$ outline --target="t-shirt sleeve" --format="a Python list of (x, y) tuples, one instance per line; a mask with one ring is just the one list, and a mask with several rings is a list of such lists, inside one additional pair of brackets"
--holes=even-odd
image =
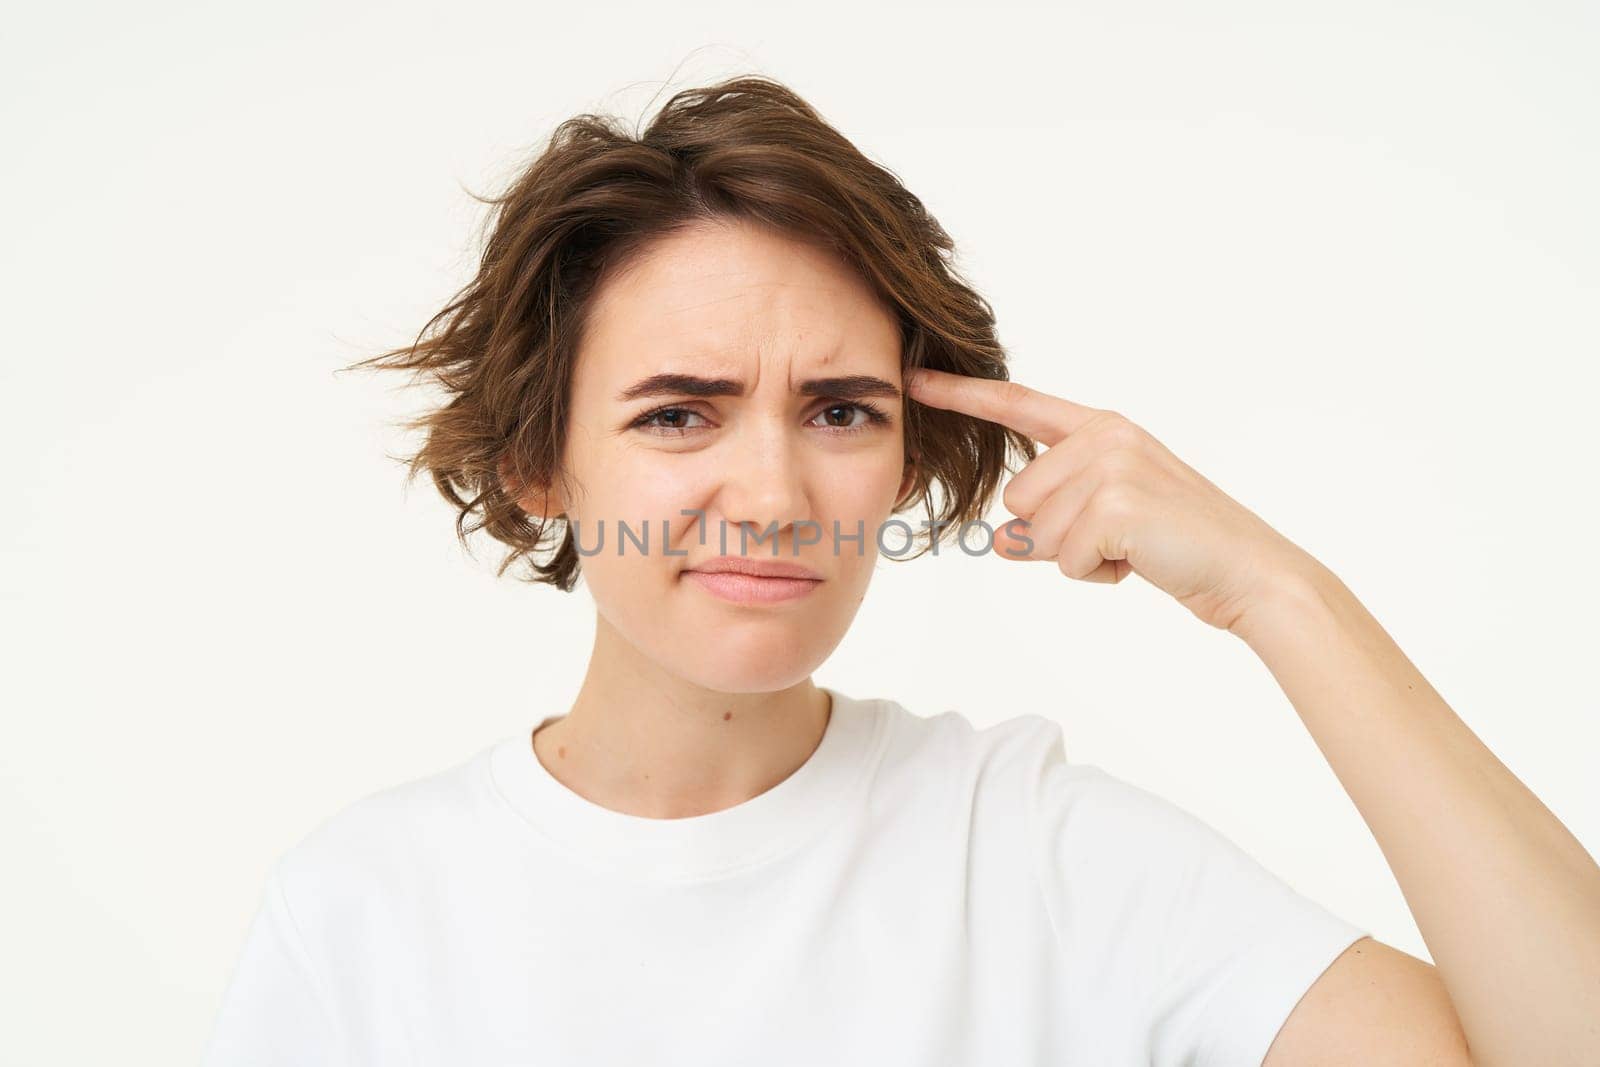
[(327, 1067), (344, 1063), (337, 1024), (324, 995), (324, 988), (302, 942), (276, 869), (269, 875), (202, 1058), (202, 1067)]
[(1167, 801), (1089, 764), (1068, 763), (1064, 755), (1060, 725), (1041, 716), (1044, 732), (1029, 774), (1038, 871), (1050, 915), (1075, 988), (1100, 999), (1108, 1020), (1116, 1018), (1144, 1033), (1153, 1067), (1260, 1064), (1277, 1033), (1299, 1000), (1334, 960), (1366, 932), (1299, 893), (1205, 823)]

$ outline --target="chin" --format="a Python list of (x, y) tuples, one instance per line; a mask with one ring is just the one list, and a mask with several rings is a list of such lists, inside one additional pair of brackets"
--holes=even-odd
[(819, 664), (807, 663), (745, 665), (708, 665), (694, 672), (681, 672), (687, 681), (711, 691), (730, 694), (773, 693), (783, 691), (803, 682), (812, 675)]
[(838, 642), (827, 635), (821, 627), (795, 619), (779, 626), (771, 619), (745, 623), (733, 622), (713, 623), (688, 631), (698, 638), (671, 650), (662, 661), (683, 678), (707, 689), (729, 693), (762, 693), (782, 691), (805, 681), (827, 659)]

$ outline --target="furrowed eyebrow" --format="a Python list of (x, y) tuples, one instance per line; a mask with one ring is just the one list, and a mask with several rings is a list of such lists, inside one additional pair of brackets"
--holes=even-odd
[(733, 379), (721, 378), (708, 378), (676, 373), (661, 373), (643, 379), (618, 394), (617, 401), (625, 402), (649, 396), (674, 395), (687, 395), (701, 397), (724, 396), (741, 396), (744, 390), (743, 384)]
[[(725, 396), (743, 396), (744, 384), (734, 379), (709, 378), (677, 373), (662, 373), (645, 378), (619, 393), (616, 400), (626, 402), (648, 396), (685, 395), (700, 397)], [(809, 379), (799, 383), (798, 391), (803, 395), (850, 400), (871, 397), (898, 399), (902, 392), (890, 382), (870, 375), (850, 375), (837, 377)]]
[(875, 397), (899, 399), (902, 391), (890, 382), (870, 375), (851, 375), (838, 377), (811, 379), (799, 383), (799, 391), (802, 395), (819, 396), (847, 400)]

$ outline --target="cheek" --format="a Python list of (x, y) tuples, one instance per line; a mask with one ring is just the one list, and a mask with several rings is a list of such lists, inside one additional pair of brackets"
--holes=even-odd
[(580, 564), (597, 599), (616, 606), (650, 603), (690, 556), (703, 554), (699, 539), (702, 523), (694, 514), (684, 515), (683, 509), (704, 508), (704, 480), (683, 458), (670, 455), (620, 452), (592, 465), (587, 474), (586, 491), (579, 513), (582, 528)]
[(569, 447), (572, 467), (584, 489), (578, 509), (588, 525), (604, 518), (608, 533), (620, 519), (637, 529), (643, 520), (648, 519), (653, 535), (664, 518), (676, 518), (686, 493), (692, 492), (694, 472), (677, 457), (664, 453), (629, 447), (625, 440), (603, 441), (580, 434), (574, 437)]
[(849, 456), (828, 457), (818, 479), (819, 491), (833, 510), (836, 506), (841, 513), (857, 516), (870, 516), (887, 513), (892, 506), (904, 472), (902, 451), (898, 448), (889, 448)]
[[(896, 448), (891, 455), (863, 455), (849, 458), (835, 457), (815, 483), (813, 511), (823, 531), (823, 539), (817, 548), (836, 552), (842, 572), (870, 571), (878, 551), (876, 546), (881, 524), (890, 517), (903, 473), (900, 451)], [(862, 545), (845, 539), (856, 534), (858, 525), (864, 536)], [(898, 545), (902, 539), (899, 532), (888, 534), (888, 545)], [(835, 550), (832, 531), (834, 522), (838, 524), (840, 540)]]
[(692, 505), (700, 480), (690, 468), (682, 464), (643, 461), (626, 457), (602, 471), (603, 495), (611, 512), (634, 519), (650, 518), (654, 524), (675, 516), (679, 508)]

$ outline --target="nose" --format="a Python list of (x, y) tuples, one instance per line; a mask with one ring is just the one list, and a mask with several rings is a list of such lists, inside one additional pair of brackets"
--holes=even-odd
[[(790, 531), (795, 524), (812, 518), (807, 481), (807, 466), (799, 431), (791, 433), (781, 419), (760, 419), (745, 432), (730, 437), (720, 467), (717, 510), (729, 526), (729, 552), (772, 553), (775, 537), (782, 552), (794, 552), (792, 545), (780, 543), (792, 539)], [(741, 526), (749, 530), (747, 542), (741, 546), (738, 539)], [(815, 531), (808, 531), (807, 538), (815, 537)]]

